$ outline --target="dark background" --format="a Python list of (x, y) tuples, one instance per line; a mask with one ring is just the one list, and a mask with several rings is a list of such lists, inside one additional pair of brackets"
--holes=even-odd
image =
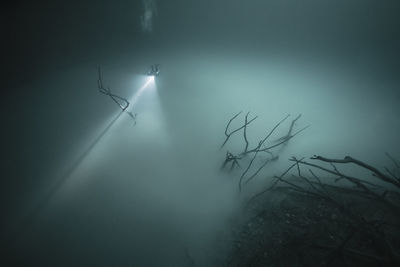
[(399, 28), (397, 16), (399, 9), (399, 2), (390, 0), (382, 2), (372, 0), (362, 1), (317, 1), (313, 0), (299, 1), (252, 1), (248, 3), (241, 1), (177, 1), (158, 3), (159, 14), (156, 18), (154, 33), (150, 36), (140, 32), (139, 18), (143, 8), (140, 1), (118, 1), (112, 3), (108, 1), (40, 1), (36, 3), (25, 1), (15, 1), (6, 5), (2, 10), (3, 41), (6, 45), (5, 53), (10, 78), (19, 82), (36, 77), (53, 66), (65, 67), (114, 55), (118, 52), (146, 47), (184, 46), (186, 44), (218, 44), (222, 46), (228, 44), (237, 48), (248, 49), (267, 47), (284, 50), (288, 48), (298, 51), (345, 57), (355, 57), (364, 50), (371, 56), (383, 61), (388, 71), (397, 69), (399, 37)]

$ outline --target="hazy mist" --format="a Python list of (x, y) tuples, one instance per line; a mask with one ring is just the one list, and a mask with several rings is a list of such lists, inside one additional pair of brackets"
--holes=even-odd
[[(6, 79), (2, 110), (5, 122), (2, 137), (1, 223), (0, 234), (4, 255), (1, 260), (12, 266), (185, 266), (209, 266), (223, 260), (224, 247), (229, 241), (229, 228), (239, 218), (242, 199), (268, 183), (268, 175), (284, 171), (291, 155), (308, 157), (317, 154), (332, 157), (354, 156), (381, 167), (385, 165), (384, 151), (399, 158), (400, 102), (399, 59), (400, 32), (398, 17), (400, 6), (396, 1), (261, 0), (147, 1), (119, 1), (43, 1), (39, 3), (17, 1), (1, 12), (7, 38), (5, 70)], [(241, 138), (233, 139), (221, 150), (226, 122), (240, 110), (260, 116), (249, 129), (249, 140), (254, 146), (283, 116), (303, 114), (296, 127), (311, 126), (292, 140), (279, 155), (280, 159), (272, 164), (240, 195), (237, 186), (239, 174), (220, 171), (227, 149), (241, 149)], [(117, 94), (131, 100), (147, 80), (146, 73), (150, 64), (160, 64), (161, 74), (131, 103), (137, 115), (137, 124), (108, 97), (99, 93), (97, 87), (97, 67), (102, 66), (104, 83)], [(290, 122), (286, 123), (274, 137), (284, 134)]]

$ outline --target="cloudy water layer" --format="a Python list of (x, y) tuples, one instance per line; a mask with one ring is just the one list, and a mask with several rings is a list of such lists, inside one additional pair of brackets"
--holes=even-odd
[[(239, 221), (244, 201), (267, 185), (273, 175), (280, 174), (290, 165), (289, 158), (317, 155), (338, 159), (350, 155), (380, 167), (387, 165), (386, 151), (399, 159), (400, 98), (396, 44), (400, 43), (396, 15), (399, 8), (392, 0), (382, 4), (375, 1), (304, 1), (303, 5), (296, 1), (182, 1), (126, 1), (90, 1), (86, 3), (43, 2), (37, 5), (20, 1), (7, 9), (11, 45), (15, 50), (9, 60), (9, 78), (3, 111), (6, 121), (4, 136), (4, 175), (1, 179), (3, 220), (0, 231), (5, 263), (11, 266), (222, 266), (230, 238), (231, 227)], [(301, 114), (294, 126), (295, 131), (308, 127), (283, 146), (270, 151), (280, 159), (272, 162), (239, 193), (238, 181), (245, 166), (230, 172), (221, 169), (227, 152), (238, 153), (244, 149), (243, 132), (238, 132), (221, 148), (228, 120), (241, 111), (229, 128), (241, 127), (248, 111), (250, 118), (259, 117), (246, 128), (249, 147), (255, 147), (280, 120), (290, 115), (265, 143), (270, 145), (287, 134), (291, 121)], [(153, 64), (159, 64), (160, 74), (154, 78), (147, 75)], [(101, 71), (105, 92), (98, 89), (98, 66)], [(118, 97), (118, 104), (105, 91)]]

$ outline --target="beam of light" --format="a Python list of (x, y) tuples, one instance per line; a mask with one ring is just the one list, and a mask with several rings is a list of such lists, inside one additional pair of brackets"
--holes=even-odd
[[(124, 111), (120, 111), (116, 117), (92, 140), (88, 146), (73, 163), (70, 167), (62, 176), (56, 183), (52, 190), (44, 200), (39, 206), (33, 214), (37, 214), (45, 205), (50, 200), (54, 193), (58, 191), (65, 182), (74, 172), (81, 164), (84, 160), (102, 139), (105, 135), (111, 128), (121, 116)], [(155, 78), (154, 76), (149, 76), (146, 82), (142, 87), (138, 89), (136, 93), (133, 97), (131, 103), (134, 106), (147, 87), (154, 82)]]
[(148, 86), (152, 83), (154, 83), (155, 77), (153, 76), (149, 76), (145, 84), (140, 88), (138, 90), (136, 93), (132, 98), (130, 102), (134, 107), (140, 97)]
[[(102, 140), (106, 134), (116, 123), (124, 112), (121, 110), (103, 129), (99, 131), (88, 145), (78, 157), (74, 160), (70, 166), (54, 183), (48, 191), (37, 203), (33, 208), (22, 220), (9, 235), (8, 239), (9, 243), (17, 242), (17, 241), (27, 228), (34, 223), (36, 218), (45, 208), (53, 198), (73, 175), (76, 171), (82, 164), (86, 158), (90, 155), (93, 150)], [(155, 80), (155, 76), (148, 76), (147, 80), (143, 86), (139, 88), (132, 98), (130, 103), (135, 106), (140, 97), (146, 90)]]
[[(114, 118), (110, 124), (104, 129), (98, 137), (94, 139), (94, 140), (89, 146), (82, 154), (78, 161), (74, 164), (74, 168), (69, 172), (68, 177), (72, 176), (73, 173), (75, 169), (76, 169), (80, 166), (84, 159), (88, 157), (90, 153), (100, 142), (103, 138), (106, 132), (110, 130), (112, 126), (116, 127), (120, 124), (121, 124), (123, 120), (119, 119), (124, 112), (128, 112), (128, 110), (121, 110), (116, 118)], [(139, 88), (129, 102), (132, 112), (135, 107), (139, 99), (144, 92), (153, 84), (154, 84), (155, 78), (154, 76), (148, 76), (146, 82)], [(117, 122), (118, 119), (118, 124)]]
[[(106, 134), (116, 123), (124, 112), (122, 110), (97, 134), (79, 156), (74, 160), (70, 166), (55, 182), (49, 191), (45, 195), (27, 215), (16, 228), (14, 233), (10, 233), (10, 242), (16, 242), (17, 240), (24, 231), (28, 227), (33, 224), (37, 217), (44, 209), (52, 199), (59, 190), (65, 185), (68, 180), (82, 164), (86, 158), (90, 155), (93, 149), (99, 144)], [(147, 80), (143, 86), (137, 90), (130, 103), (135, 106), (140, 97), (143, 93), (155, 80), (155, 76), (148, 76)]]
[(32, 224), (40, 213), (44, 209), (54, 196), (61, 188), (74, 173), (77, 169), (87, 157), (94, 148), (101, 140), (121, 116), (124, 113), (121, 110), (106, 126), (103, 130), (100, 131), (98, 135), (94, 138), (92, 140), (86, 148), (72, 163), (69, 167), (54, 183), (42, 199), (41, 198), (34, 207), (26, 216), (18, 226), (16, 227), (14, 232), (10, 234), (9, 242), (16, 242), (20, 235), (24, 233), (24, 230)]
[[(53, 189), (45, 199), (41, 205), (38, 206), (44, 207), (46, 203), (50, 200), (52, 195), (60, 189), (65, 182), (83, 162), (85, 158), (87, 158), (91, 151), (98, 145), (105, 135), (108, 132), (121, 116), (125, 112), (121, 110), (113, 120), (109, 123), (106, 126), (89, 144), (83, 152), (76, 159), (69, 168), (56, 183)], [(133, 97), (131, 103), (134, 105), (145, 90), (150, 84), (154, 82), (155, 78), (154, 76), (149, 76), (146, 82), (136, 93)], [(42, 208), (38, 208), (37, 211), (38, 211)], [(33, 212), (36, 214), (39, 212)]]
[[(166, 124), (165, 113), (161, 104), (161, 100), (158, 92), (156, 76), (148, 76), (144, 78), (144, 83), (141, 89), (137, 90), (132, 98), (132, 106), (136, 112), (137, 111), (139, 120), (135, 132), (136, 137), (145, 140), (151, 139), (153, 144), (156, 142), (160, 145), (167, 146), (170, 144), (170, 140), (168, 128)], [(134, 142), (129, 142), (130, 144), (134, 144)], [(130, 126), (130, 123), (125, 125)]]

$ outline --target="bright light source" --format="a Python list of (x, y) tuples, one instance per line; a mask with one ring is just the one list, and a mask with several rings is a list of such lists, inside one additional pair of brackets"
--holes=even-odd
[(151, 83), (154, 82), (155, 78), (155, 76), (148, 76), (148, 78), (145, 84), (139, 89), (138, 90), (134, 96), (133, 97), (131, 101), (132, 104), (135, 105), (137, 101), (140, 96)]
[(149, 76), (146, 82), (142, 88), (144, 89), (148, 87), (150, 83), (155, 81), (155, 76)]

